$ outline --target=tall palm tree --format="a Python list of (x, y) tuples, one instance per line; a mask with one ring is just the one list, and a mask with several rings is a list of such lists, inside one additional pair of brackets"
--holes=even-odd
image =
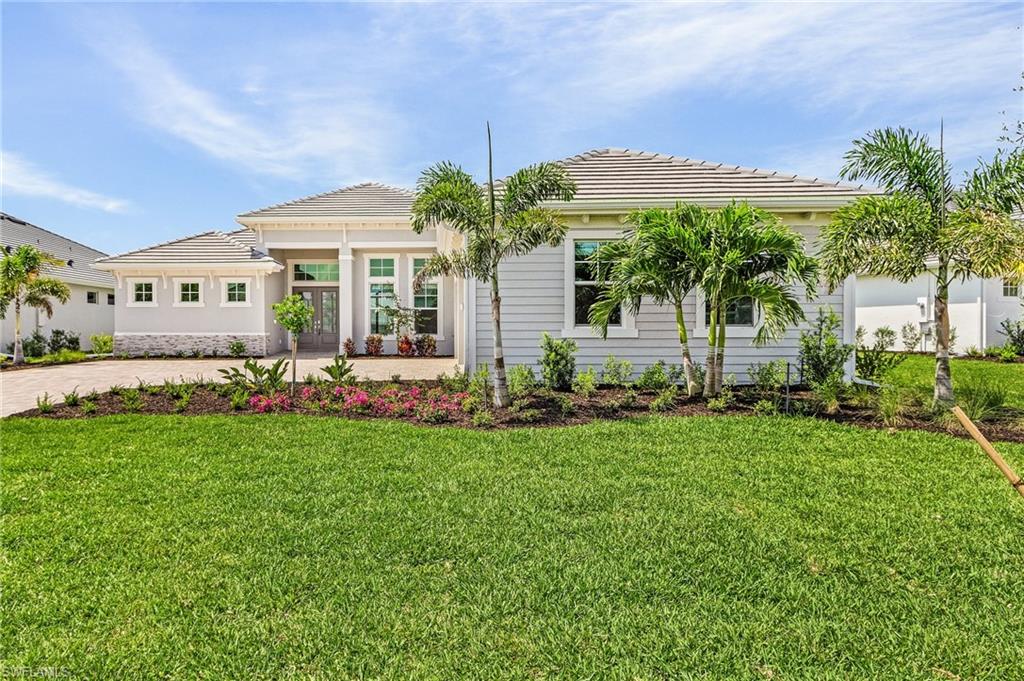
[(49, 255), (30, 245), (21, 245), (9, 253), (5, 253), (0, 264), (0, 319), (6, 318), (7, 309), (13, 303), (15, 319), (14, 364), (23, 363), (21, 312), (23, 306), (36, 308), (45, 312), (48, 318), (53, 316), (52, 297), (63, 304), (69, 300), (71, 292), (69, 287), (63, 282), (54, 278), (42, 276), (42, 269), (45, 265), (56, 266), (64, 266), (65, 262)]
[(727, 327), (727, 313), (730, 306), (743, 299), (749, 300), (758, 323), (754, 344), (762, 345), (777, 339), (790, 327), (804, 320), (804, 312), (793, 286), (801, 285), (807, 298), (815, 297), (818, 280), (818, 266), (816, 260), (806, 254), (803, 237), (781, 223), (775, 215), (744, 203), (733, 203), (711, 213), (711, 230), (705, 269), (699, 284), (709, 309), (708, 346), (704, 395), (708, 397), (720, 394), (722, 386)]
[(630, 215), (628, 222), (634, 227), (620, 240), (607, 242), (591, 256), (596, 272), (595, 280), (604, 288), (589, 312), (589, 321), (605, 338), (610, 323), (624, 306), (632, 315), (638, 314), (642, 297), (647, 296), (657, 305), (671, 305), (674, 309), (683, 367), (689, 396), (695, 395), (700, 389), (700, 382), (691, 355), (688, 332), (683, 311), (684, 300), (698, 284), (705, 269), (711, 230), (711, 212), (695, 205), (679, 204), (674, 210), (652, 209), (637, 211)]
[(840, 174), (847, 180), (866, 179), (877, 183), (887, 194), (863, 197), (836, 211), (830, 224), (822, 230), (823, 258), (827, 276), (833, 288), (851, 274), (860, 273), (889, 277), (905, 282), (927, 272), (936, 279), (934, 302), (936, 347), (934, 399), (937, 404), (950, 405), (954, 399), (949, 360), (950, 333), (949, 286), (955, 280), (1011, 275), (1024, 259), (1024, 228), (1009, 217), (1024, 206), (1024, 151), (1019, 148), (988, 163), (981, 162), (958, 188), (952, 185), (949, 166), (941, 150), (931, 145), (927, 136), (903, 128), (876, 130), (853, 143)]
[(541, 163), (519, 170), (506, 179), (498, 192), (493, 177), (493, 160), (490, 128), (488, 123), (488, 182), (482, 187), (465, 171), (450, 162), (441, 162), (424, 171), (417, 184), (417, 194), (412, 207), (412, 226), (417, 233), (440, 224), (453, 229), (465, 236), (464, 248), (433, 256), (420, 271), (416, 285), (426, 278), (436, 276), (457, 276), (489, 283), (493, 334), (494, 370), (494, 402), (497, 407), (509, 406), (501, 328), (501, 299), (499, 281), (499, 264), (507, 257), (524, 255), (544, 244), (555, 246), (563, 242), (568, 226), (559, 213), (540, 205), (547, 200), (570, 201), (575, 194), (575, 183), (562, 166), (554, 163)]

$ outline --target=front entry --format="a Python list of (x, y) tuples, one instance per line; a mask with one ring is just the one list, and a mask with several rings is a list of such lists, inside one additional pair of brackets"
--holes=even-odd
[(338, 303), (339, 289), (335, 287), (293, 287), (293, 293), (301, 295), (303, 299), (314, 311), (313, 318), (305, 330), (299, 334), (298, 345), (301, 350), (329, 350), (336, 355), (339, 349), (338, 316)]

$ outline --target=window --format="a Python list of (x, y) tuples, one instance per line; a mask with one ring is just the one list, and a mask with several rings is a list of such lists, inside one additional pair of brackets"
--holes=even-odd
[[(748, 297), (743, 297), (729, 302), (726, 307), (725, 318), (725, 322), (727, 326), (741, 326), (752, 327), (754, 324), (754, 311), (753, 300)], [(710, 325), (711, 311), (709, 304), (705, 301), (705, 325)]]
[[(595, 283), (599, 273), (605, 274), (603, 269), (607, 264), (588, 260), (605, 241), (593, 241), (574, 241), (574, 325), (579, 326), (587, 326), (589, 322), (589, 311), (591, 306), (597, 299), (601, 291), (601, 287)], [(620, 309), (613, 313), (609, 321), (609, 326), (622, 326), (622, 314)]]
[(107, 304), (110, 305), (115, 305), (115, 294), (111, 293), (107, 293)]
[(221, 279), (221, 307), (247, 307), (251, 305), (248, 297), (249, 285), (249, 279)]
[(325, 263), (293, 263), (293, 281), (320, 282), (339, 282), (339, 262), (327, 262)]
[(369, 312), (368, 326), (370, 334), (393, 335), (392, 320), (386, 309), (393, 307), (397, 304), (396, 292), (395, 257), (371, 257), (366, 260), (367, 269)]
[[(429, 280), (421, 284), (420, 288), (413, 290), (414, 326), (415, 333), (438, 334), (439, 287), (437, 281)], [(413, 258), (413, 278), (417, 275), (429, 259), (430, 258)]]
[(87, 291), (87, 304), (98, 304), (98, 292), (94, 291)]
[(136, 282), (133, 287), (134, 297), (134, 302), (139, 303), (150, 303), (154, 302), (154, 287), (152, 282)]
[(200, 302), (200, 284), (197, 282), (185, 282), (179, 284), (179, 302), (184, 303), (196, 303)]
[(394, 258), (369, 258), (369, 277), (394, 277)]
[(1002, 297), (1013, 298), (1020, 297), (1021, 289), (1020, 284), (1015, 283), (1007, 279), (1003, 279), (1002, 284)]

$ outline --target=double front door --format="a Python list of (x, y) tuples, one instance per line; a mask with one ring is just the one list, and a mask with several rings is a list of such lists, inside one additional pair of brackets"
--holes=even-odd
[(299, 334), (298, 344), (300, 349), (307, 350), (330, 350), (336, 353), (339, 347), (338, 316), (338, 301), (339, 291), (337, 287), (294, 287), (293, 293), (299, 294), (307, 304), (312, 308), (314, 313), (312, 319), (303, 332)]

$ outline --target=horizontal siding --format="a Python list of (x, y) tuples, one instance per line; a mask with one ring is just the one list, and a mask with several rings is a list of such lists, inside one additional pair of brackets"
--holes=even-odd
[[(508, 365), (521, 364), (538, 366), (540, 336), (544, 331), (561, 338), (565, 314), (564, 287), (565, 270), (563, 249), (543, 247), (531, 254), (505, 261), (499, 269), (501, 295), (504, 354)], [(581, 369), (591, 366), (599, 369), (609, 354), (632, 361), (635, 374), (659, 360), (673, 365), (681, 362), (673, 309), (644, 300), (636, 320), (638, 338), (574, 338), (578, 345), (577, 366)], [(750, 338), (727, 337), (726, 372), (736, 374), (738, 380), (744, 382), (749, 364), (781, 358), (797, 364), (799, 360), (799, 334), (806, 324), (790, 330), (779, 341), (763, 347), (755, 347)], [(476, 354), (479, 362), (492, 363), (493, 347), (488, 286), (478, 282), (476, 302)], [(691, 350), (696, 361), (703, 364), (707, 348), (705, 332), (696, 330), (696, 294), (689, 296), (684, 306), (684, 313), (691, 338)], [(843, 291), (841, 287), (832, 293), (821, 287), (817, 298), (803, 302), (802, 306), (809, 321), (815, 317), (819, 307), (831, 307), (842, 317)], [(813, 238), (814, 228), (802, 228), (809, 240)]]

